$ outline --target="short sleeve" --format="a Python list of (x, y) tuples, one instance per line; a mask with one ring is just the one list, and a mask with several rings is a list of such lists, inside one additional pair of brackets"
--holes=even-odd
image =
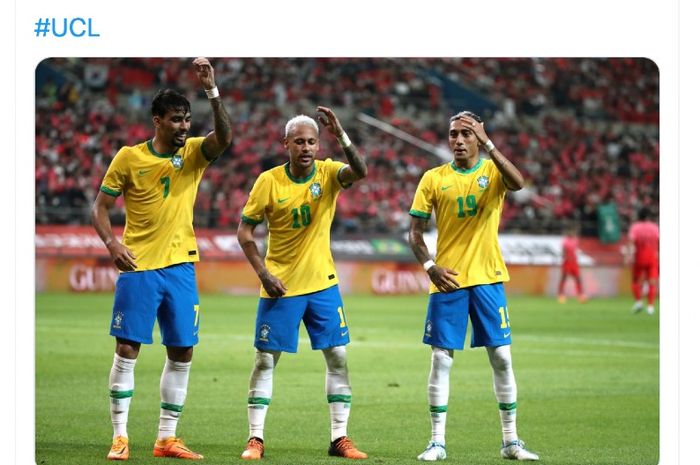
[(263, 172), (257, 179), (250, 193), (242, 212), (241, 221), (252, 225), (256, 225), (262, 223), (264, 219), (265, 210), (269, 202), (272, 184), (272, 177)]
[(205, 168), (213, 161), (217, 159), (215, 158), (210, 161), (207, 159), (207, 155), (204, 148), (203, 143), (206, 137), (193, 137), (187, 139), (187, 143), (190, 149), (196, 156), (194, 157), (196, 166), (201, 169)]
[(633, 223), (628, 232), (628, 236), (629, 240), (634, 241), (635, 239), (637, 227), (636, 226), (638, 225), (634, 224)]
[(420, 181), (414, 196), (414, 200), (409, 213), (413, 216), (425, 219), (429, 219), (431, 217), (434, 198), (434, 192), (432, 184), (432, 178), (427, 171), (423, 176)]
[(353, 184), (344, 185), (341, 183), (340, 178), (341, 171), (345, 169), (349, 169), (349, 165), (345, 163), (328, 158), (323, 161), (325, 168), (328, 172), (328, 178), (333, 179), (336, 185), (344, 189), (349, 187)]
[(491, 163), (492, 165), (491, 176), (495, 177), (493, 185), (497, 186), (500, 195), (504, 195), (508, 190), (506, 185), (505, 180), (501, 173), (493, 162), (492, 160)]
[(122, 194), (127, 183), (128, 175), (126, 160), (128, 152), (125, 147), (121, 148), (111, 162), (101, 184), (100, 189), (104, 193), (114, 197), (118, 197)]

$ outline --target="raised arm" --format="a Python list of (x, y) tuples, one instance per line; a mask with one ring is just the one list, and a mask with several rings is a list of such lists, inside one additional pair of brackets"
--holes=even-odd
[(207, 58), (199, 57), (194, 60), (193, 63), (198, 77), (206, 93), (212, 108), (214, 119), (214, 131), (207, 135), (202, 145), (203, 152), (208, 161), (212, 161), (222, 154), (225, 149), (232, 143), (232, 131), (230, 118), (226, 110), (215, 83), (214, 74), (214, 70)]
[(448, 268), (444, 268), (436, 264), (431, 258), (423, 236), (428, 221), (422, 218), (411, 216), (411, 220), (409, 232), (409, 244), (416, 258), (421, 263), (428, 274), (431, 280), (441, 292), (450, 292), (459, 288), (459, 283), (453, 277), (459, 274), (455, 271)]
[(94, 228), (104, 243), (109, 252), (116, 267), (122, 271), (134, 271), (137, 267), (135, 260), (135, 256), (132, 251), (118, 241), (112, 230), (109, 212), (114, 206), (116, 202), (116, 198), (100, 191), (93, 205), (92, 212), (92, 220)]
[(247, 223), (244, 221), (240, 221), (237, 232), (237, 239), (246, 257), (258, 276), (264, 288), (270, 297), (276, 298), (284, 296), (287, 290), (282, 281), (270, 273), (266, 267), (254, 240), (254, 230), (256, 225)]
[(489, 154), (491, 159), (498, 169), (502, 176), (506, 187), (512, 191), (518, 191), (524, 187), (524, 178), (520, 172), (495, 146), (491, 141), (485, 132), (484, 123), (480, 123), (468, 116), (461, 116), (460, 118), (466, 125), (472, 129), (479, 142)]
[(357, 149), (352, 143), (342, 127), (338, 119), (331, 109), (323, 106), (318, 106), (316, 111), (322, 114), (317, 119), (336, 137), (343, 150), (351, 170), (344, 169), (340, 172), (339, 177), (340, 182), (344, 185), (350, 184), (367, 176), (368, 169), (365, 161)]

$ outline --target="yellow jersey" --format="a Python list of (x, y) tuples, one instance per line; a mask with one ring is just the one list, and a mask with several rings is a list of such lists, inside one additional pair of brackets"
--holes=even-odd
[[(254, 225), (262, 223), (267, 218), (269, 234), (265, 264), (270, 273), (282, 281), (287, 289), (286, 297), (311, 293), (328, 288), (339, 283), (330, 247), (330, 230), (335, 211), (337, 198), (342, 188), (339, 178), (340, 172), (347, 164), (327, 159), (323, 161), (315, 160), (313, 170), (306, 178), (296, 178), (291, 174), (288, 163), (263, 172), (255, 182), (242, 213), (241, 221)], [(260, 297), (270, 297), (261, 285)]]
[[(429, 219), (435, 209), (438, 237), (436, 262), (439, 266), (453, 269), (460, 274), (453, 277), (459, 284), (460, 288), (477, 285), (509, 281), (509, 275), (503, 259), (498, 241), (498, 231), (505, 195), (507, 190), (500, 172), (491, 160), (481, 159), (472, 169), (460, 169), (453, 162), (431, 169), (424, 174), (418, 186), (410, 212), (412, 216)], [(430, 293), (440, 292), (431, 282)]]
[(155, 151), (151, 140), (132, 146), (122, 147), (113, 159), (105, 175), (100, 190), (106, 194), (116, 197), (123, 194), (126, 213), (126, 221), (122, 243), (132, 251), (136, 257), (137, 271), (157, 269), (180, 263), (199, 261), (199, 255), (193, 225), (193, 210), (198, 187), (205, 169), (209, 163), (202, 152), (203, 137), (187, 138), (185, 145), (172, 154), (162, 154)]

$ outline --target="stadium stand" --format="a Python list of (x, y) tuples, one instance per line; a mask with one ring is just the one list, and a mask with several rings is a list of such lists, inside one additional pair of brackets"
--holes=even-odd
[[(658, 218), (659, 182), (659, 74), (655, 64), (647, 59), (420, 58), (408, 59), (370, 58), (231, 58), (214, 60), (218, 84), (234, 120), (234, 145), (205, 173), (195, 209), (195, 225), (226, 229), (236, 228), (252, 182), (260, 172), (287, 160), (281, 141), (284, 124), (292, 115), (312, 112), (318, 103), (334, 108), (349, 135), (368, 157), (369, 180), (340, 196), (334, 228), (337, 232), (402, 233), (408, 229), (408, 209), (422, 172), (444, 161), (447, 118), (466, 107), (483, 115), (492, 141), (517, 164), (527, 179), (527, 189), (507, 196), (501, 227), (508, 232), (559, 233), (571, 222), (580, 223), (584, 237), (598, 235), (598, 207), (614, 204), (624, 231), (640, 207), (647, 205)], [(90, 59), (59, 58), (46, 60), (36, 68), (36, 224), (88, 224), (90, 208), (108, 164), (119, 148), (151, 138), (150, 98), (159, 87), (184, 89), (193, 106), (192, 136), (209, 131), (208, 105), (189, 71), (190, 59)], [(322, 152), (342, 161), (342, 153), (334, 140), (323, 133), (321, 141)], [(391, 128), (387, 131), (357, 118), (362, 114)], [(118, 212), (112, 220), (123, 223)]]

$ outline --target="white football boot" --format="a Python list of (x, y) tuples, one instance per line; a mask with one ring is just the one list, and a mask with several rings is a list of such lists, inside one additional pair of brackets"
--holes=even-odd
[(446, 448), (444, 444), (431, 440), (425, 449), (421, 454), (417, 456), (417, 459), (421, 461), (434, 461), (443, 460), (447, 458)]
[(631, 310), (632, 313), (635, 314), (640, 312), (643, 308), (643, 303), (640, 301), (636, 301), (633, 306)]
[(523, 441), (519, 440), (515, 440), (503, 445), (500, 451), (502, 458), (506, 459), (510, 459), (528, 461), (538, 461), (540, 456), (527, 450)]

